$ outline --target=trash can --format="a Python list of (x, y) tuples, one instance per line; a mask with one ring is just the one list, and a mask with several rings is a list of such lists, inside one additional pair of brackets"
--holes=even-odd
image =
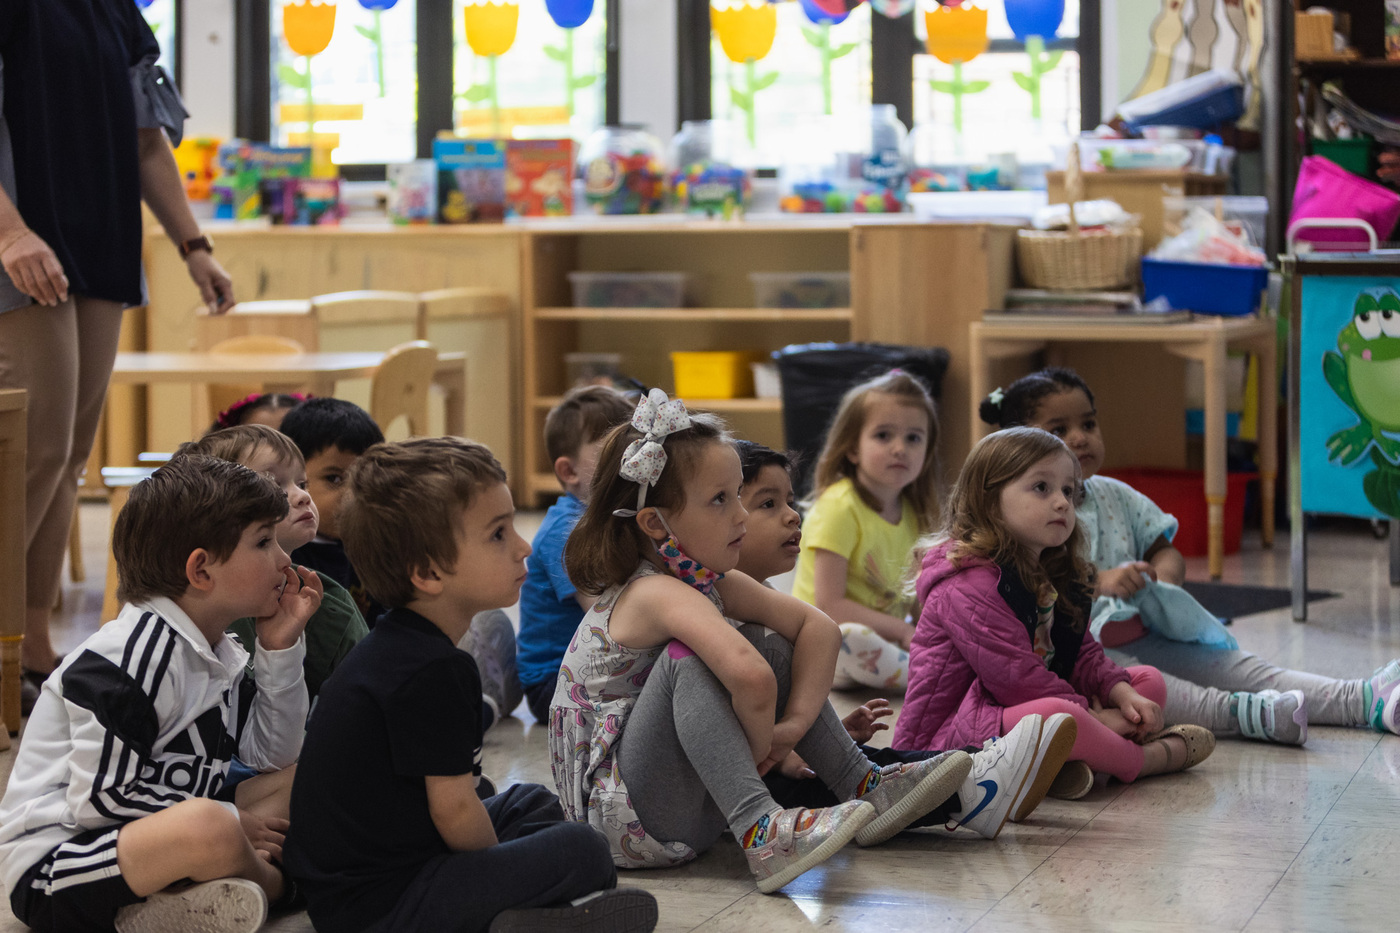
[(923, 379), (935, 400), (939, 400), (942, 380), (949, 364), (949, 351), (940, 347), (921, 347), (868, 343), (837, 343), (826, 342), (787, 346), (773, 353), (779, 369), (783, 407), (783, 423), (786, 447), (796, 458), (795, 491), (800, 498), (810, 492), (810, 480), (828, 428), (843, 395), (850, 387), (894, 368), (901, 368)]

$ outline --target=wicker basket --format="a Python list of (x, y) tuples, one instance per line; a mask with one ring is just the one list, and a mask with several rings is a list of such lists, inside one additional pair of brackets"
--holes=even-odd
[(1133, 228), (1125, 231), (1099, 231), (1079, 232), (1019, 230), (1017, 242), (1018, 268), (1023, 279), (1030, 287), (1053, 289), (1105, 289), (1136, 284), (1142, 247), (1142, 230)]

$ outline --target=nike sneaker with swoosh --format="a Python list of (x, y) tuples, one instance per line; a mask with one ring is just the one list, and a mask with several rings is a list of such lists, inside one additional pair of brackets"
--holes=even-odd
[(972, 756), (972, 768), (958, 792), (963, 809), (950, 817), (947, 828), (966, 827), (989, 839), (995, 839), (1010, 816), (1036, 760), (1044, 719), (1036, 713), (1022, 718), (1007, 735), (988, 739), (981, 750)]

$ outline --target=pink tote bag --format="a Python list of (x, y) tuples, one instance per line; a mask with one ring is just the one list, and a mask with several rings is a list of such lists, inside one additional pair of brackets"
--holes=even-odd
[[(1354, 218), (1367, 221), (1382, 240), (1387, 239), (1400, 217), (1400, 195), (1381, 185), (1357, 176), (1322, 156), (1310, 155), (1302, 160), (1294, 194), (1290, 225), (1302, 219), (1325, 218)], [(1370, 246), (1363, 232), (1344, 229), (1317, 229), (1298, 234), (1297, 239), (1312, 242), (1317, 249), (1335, 250), (1367, 250)]]

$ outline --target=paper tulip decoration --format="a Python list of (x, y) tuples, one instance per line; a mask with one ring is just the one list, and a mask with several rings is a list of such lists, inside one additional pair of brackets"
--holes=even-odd
[(147, 9), (155, 0), (135, 0), (137, 6), (143, 9)]
[(467, 42), (474, 53), (488, 59), (488, 79), (485, 85), (474, 85), (463, 94), (470, 103), (489, 101), (492, 116), (493, 134), (499, 137), (502, 133), (497, 76), (497, 58), (511, 49), (516, 37), (519, 17), (519, 4), (510, 0), (495, 3), (490, 0), (470, 0), (464, 8), (464, 17)]
[(291, 65), (283, 64), (279, 67), (279, 79), (285, 84), (304, 91), (308, 142), (313, 150), (313, 161), (315, 156), (314, 123), (314, 100), (311, 58), (326, 49), (333, 37), (337, 8), (330, 2), (317, 4), (308, 0), (286, 4), (283, 9), (283, 37), (292, 51), (304, 58), (304, 71), (299, 71)]
[(777, 70), (758, 77), (755, 63), (765, 57), (772, 47), (776, 33), (776, 8), (763, 0), (734, 0), (727, 8), (711, 5), (711, 24), (729, 60), (745, 65), (747, 90), (740, 90), (731, 86), (730, 92), (732, 104), (745, 113), (746, 135), (751, 146), (756, 142), (755, 100), (757, 92), (771, 86), (779, 77)]
[(546, 0), (546, 8), (553, 21), (565, 31), (565, 43), (563, 47), (547, 44), (543, 48), (546, 55), (564, 66), (567, 112), (570, 118), (575, 115), (575, 92), (596, 83), (596, 74), (574, 76), (574, 59), (575, 29), (587, 22), (592, 12), (593, 0)]
[(359, 0), (360, 5), (373, 13), (373, 25), (368, 27), (356, 24), (356, 30), (373, 44), (375, 48), (376, 74), (380, 97), (385, 96), (386, 88), (384, 65), (384, 56), (383, 35), (381, 18), (382, 12), (395, 6), (398, 0)]
[(1029, 59), (1029, 73), (1013, 72), (1013, 80), (1031, 96), (1033, 119), (1041, 118), (1041, 79), (1058, 65), (1063, 55), (1062, 51), (1046, 52), (1045, 40), (1056, 35), (1064, 14), (1064, 0), (1005, 0), (1005, 12), (1016, 39), (1024, 43)]
[(952, 95), (954, 103), (954, 129), (961, 134), (963, 126), (962, 111), (962, 99), (964, 95), (982, 92), (990, 86), (990, 81), (963, 81), (962, 65), (974, 59), (986, 49), (988, 44), (986, 10), (970, 6), (953, 7), (940, 6), (924, 11), (928, 53), (953, 67), (952, 81), (931, 80), (930, 85), (934, 91)]
[[(832, 62), (849, 54), (859, 47), (858, 43), (849, 43), (833, 46), (831, 40), (831, 27), (845, 21), (849, 15), (848, 5), (844, 0), (800, 0), (804, 13), (814, 25), (801, 27), (807, 42), (816, 48), (821, 58), (824, 113), (830, 116), (833, 111)], [(839, 6), (840, 12), (833, 12), (831, 6)], [(852, 9), (858, 2), (849, 5)]]

